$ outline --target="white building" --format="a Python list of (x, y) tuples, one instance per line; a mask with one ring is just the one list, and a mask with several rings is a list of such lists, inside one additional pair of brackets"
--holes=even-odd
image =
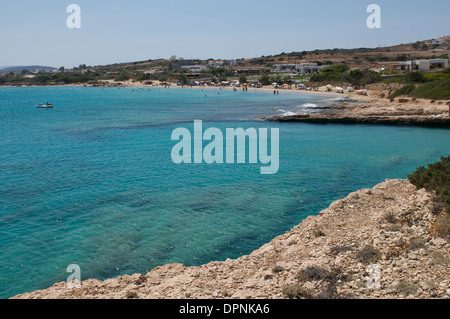
[(181, 66), (181, 69), (185, 69), (190, 71), (191, 72), (197, 72), (206, 71), (206, 66), (200, 65), (189, 65), (185, 66)]
[(429, 60), (431, 66), (433, 66), (437, 68), (444, 68), (444, 69), (448, 68), (448, 60), (446, 59), (433, 59)]
[(207, 64), (207, 66), (211, 68), (216, 68), (221, 67), (225, 64), (224, 63), (223, 61), (214, 61)]
[(272, 68), (272, 72), (275, 73), (287, 73), (305, 75), (318, 73), (320, 69), (324, 68), (322, 66), (318, 66), (317, 63), (302, 63), (300, 64), (281, 64), (273, 65)]
[(430, 62), (426, 60), (416, 60), (414, 61), (400, 62), (398, 65), (399, 70), (408, 71), (429, 71), (430, 69)]
[(236, 66), (237, 62), (236, 59), (232, 59), (230, 60), (225, 60), (225, 64), (226, 64), (231, 67), (232, 67)]
[(277, 64), (272, 66), (272, 72), (275, 73), (296, 73), (297, 71), (297, 65), (295, 64)]
[(443, 40), (437, 39), (439, 40), (434, 40), (432, 41), (432, 45), (441, 45), (445, 43), (445, 41)]
[(433, 59), (429, 60), (417, 60), (404, 62), (400, 62), (397, 67), (397, 69), (407, 71), (429, 71), (433, 65), (434, 68), (444, 68), (442, 69), (448, 68), (448, 60), (446, 59)]

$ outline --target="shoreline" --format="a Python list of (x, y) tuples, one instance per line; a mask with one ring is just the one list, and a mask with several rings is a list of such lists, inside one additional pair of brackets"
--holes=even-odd
[(407, 117), (394, 116), (388, 117), (356, 117), (326, 116), (304, 115), (292, 115), (288, 116), (264, 118), (263, 120), (268, 121), (284, 123), (289, 122), (299, 122), (313, 124), (322, 124), (320, 125), (329, 124), (354, 125), (375, 125), (398, 126), (412, 126), (423, 127), (446, 128), (450, 128), (450, 118)]
[[(423, 189), (418, 189), (407, 180), (393, 179), (379, 184), (370, 189), (364, 189), (351, 193), (345, 198), (336, 201), (317, 215), (309, 216), (298, 225), (247, 255), (234, 260), (216, 261), (200, 266), (185, 267), (181, 264), (169, 264), (155, 268), (146, 274), (126, 275), (102, 281), (93, 278), (81, 282), (79, 288), (69, 288), (64, 281), (46, 289), (17, 295), (10, 299), (255, 299), (294, 299), (298, 298), (339, 299), (445, 299), (450, 297), (450, 272), (447, 266), (450, 254), (450, 246), (445, 238), (441, 238), (432, 231), (438, 217), (434, 209), (434, 195)], [(374, 264), (381, 273), (375, 288), (369, 285), (371, 280), (366, 273)]]
[(356, 124), (367, 125), (384, 125), (409, 126), (450, 128), (450, 106), (448, 106), (442, 101), (431, 101), (423, 99), (406, 99), (402, 98), (391, 101), (385, 98), (378, 96), (377, 92), (370, 92), (369, 96), (345, 95), (351, 102), (336, 103), (325, 111), (312, 114), (302, 113), (285, 116), (276, 116), (264, 118), (265, 121), (284, 122), (300, 122), (314, 124), (343, 124), (352, 125)]
[[(276, 122), (300, 122), (313, 124), (378, 125), (412, 126), (425, 127), (450, 128), (450, 107), (443, 101), (434, 101), (423, 99), (400, 98), (392, 101), (384, 97), (387, 93), (382, 90), (368, 90), (368, 95), (359, 95), (354, 92), (339, 93), (333, 92), (328, 92), (322, 87), (317, 90), (275, 89), (271, 85), (258, 88), (249, 88), (248, 92), (272, 92), (276, 90), (281, 94), (306, 94), (337, 99), (325, 108), (317, 108), (315, 113), (298, 111), (288, 115), (278, 115), (256, 118), (258, 120)], [(224, 90), (229, 91), (233, 89), (232, 87), (223, 87), (223, 88), (207, 86), (186, 86), (182, 87), (177, 85), (166, 87), (160, 83), (149, 85), (129, 81), (118, 84), (113, 82), (99, 86), (89, 86), (74, 84), (63, 85), (31, 86), (29, 87), (67, 87), (126, 88), (149, 89), (153, 88), (168, 89)], [(237, 88), (238, 92), (243, 88)], [(338, 100), (339, 96), (343, 99)]]

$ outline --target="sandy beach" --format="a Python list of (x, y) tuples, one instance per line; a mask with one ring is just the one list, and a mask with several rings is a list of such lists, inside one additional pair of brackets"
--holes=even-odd
[[(298, 111), (293, 115), (279, 115), (267, 118), (259, 118), (259, 120), (283, 122), (303, 122), (317, 124), (335, 123), (340, 124), (408, 125), (438, 127), (450, 127), (450, 101), (437, 101), (426, 99), (414, 99), (407, 97), (401, 97), (391, 100), (387, 97), (389, 93), (389, 87), (382, 88), (378, 87), (367, 89), (367, 95), (360, 95), (355, 91), (351, 92), (346, 90), (342, 93), (337, 93), (334, 89), (328, 92), (327, 87), (323, 86), (315, 90), (306, 89), (300, 90), (296, 89), (274, 88), (271, 84), (260, 88), (248, 88), (249, 92), (267, 91), (271, 93), (275, 91), (279, 94), (303, 94), (336, 97), (336, 102), (329, 107), (313, 114), (303, 111)], [(131, 80), (119, 82), (112, 80), (104, 80), (100, 85), (91, 85), (69, 84), (64, 86), (89, 87), (106, 87), (146, 89), (150, 88), (169, 89), (187, 89), (225, 91), (230, 91), (235, 88), (231, 86), (180, 86), (165, 82), (154, 81), (150, 84)], [(242, 93), (242, 87), (237, 87), (237, 93)]]
[[(386, 97), (388, 94), (388, 88), (381, 89), (379, 88), (367, 90), (367, 95), (361, 95), (356, 92), (352, 92), (338, 93), (334, 90), (328, 91), (326, 87), (321, 87), (317, 90), (305, 90), (274, 88), (270, 85), (259, 88), (253, 88), (249, 87), (248, 91), (264, 91), (273, 92), (275, 89), (280, 94), (308, 94), (327, 95), (335, 97), (341, 97), (341, 100), (325, 111), (312, 114), (301, 112), (295, 115), (283, 116), (279, 116), (263, 119), (269, 121), (292, 122), (304, 122), (321, 124), (326, 123), (357, 124), (405, 125), (450, 127), (450, 111), (446, 101), (435, 101), (424, 99), (413, 99), (405, 97), (396, 98), (392, 101)], [(131, 87), (164, 87), (163, 83), (156, 82), (151, 85), (145, 85), (140, 83), (128, 81), (120, 84), (120, 86)], [(184, 88), (195, 89), (210, 89), (219, 90), (219, 87), (205, 86), (184, 86)], [(233, 90), (233, 87), (222, 87), (222, 90)], [(169, 88), (180, 88), (182, 87), (173, 85)], [(243, 90), (238, 87), (238, 92)]]

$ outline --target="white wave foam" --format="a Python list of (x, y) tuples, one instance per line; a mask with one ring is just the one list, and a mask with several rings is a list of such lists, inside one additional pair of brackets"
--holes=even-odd
[(318, 107), (318, 105), (313, 103), (306, 103), (302, 105), (299, 107), (308, 108), (314, 108)]
[(344, 102), (348, 100), (348, 97), (336, 97), (338, 98), (329, 99), (329, 101), (333, 101), (333, 102), (335, 101), (340, 102)]
[(278, 112), (283, 113), (282, 116), (292, 116), (297, 114), (291, 111), (286, 111), (282, 109), (277, 109)]

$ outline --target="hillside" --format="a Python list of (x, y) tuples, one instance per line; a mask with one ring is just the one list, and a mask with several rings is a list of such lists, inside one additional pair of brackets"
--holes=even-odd
[[(432, 45), (433, 40), (426, 40), (413, 43), (396, 45), (388, 47), (370, 48), (342, 49), (337, 49), (306, 51), (302, 51), (287, 53), (282, 53), (272, 56), (266, 56), (254, 58), (246, 58), (236, 60), (236, 66), (229, 68), (233, 69), (259, 67), (270, 67), (274, 64), (289, 64), (315, 62), (325, 65), (346, 63), (350, 68), (361, 68), (378, 69), (382, 67), (387, 67), (395, 61), (404, 61), (416, 59), (421, 59), (436, 58), (450, 53), (450, 36), (442, 38), (443, 44), (439, 45)], [(160, 68), (168, 67), (171, 61), (162, 59), (160, 60), (153, 60), (104, 66), (96, 66), (95, 69), (111, 72), (123, 71), (136, 72), (154, 71)], [(193, 60), (193, 64), (204, 64), (214, 62), (213, 60), (204, 61), (200, 60)]]
[(48, 72), (53, 72), (57, 71), (57, 69), (53, 67), (48, 66), (32, 65), (30, 66), (18, 66), (6, 67), (0, 68), (0, 75), (2, 75), (10, 73), (15, 73), (19, 74), (23, 71), (28, 71), (27, 73)]
[(234, 60), (185, 60), (172, 57), (168, 60), (163, 59), (132, 62), (99, 66), (87, 66), (83, 64), (76, 68), (68, 70), (61, 68), (55, 73), (30, 73), (19, 67), (20, 71), (15, 74), (11, 73), (0, 75), (0, 85), (15, 86), (46, 85), (122, 86), (149, 85), (229, 85), (234, 81), (248, 83), (254, 87), (266, 86), (271, 88), (272, 83), (276, 83), (283, 89), (298, 89), (299, 82), (314, 89), (318, 87), (328, 85), (345, 88), (349, 86), (359, 89), (369, 89), (368, 85), (379, 84), (384, 86), (382, 95), (390, 99), (404, 95), (414, 98), (423, 98), (431, 100), (450, 100), (449, 90), (450, 86), (450, 72), (448, 66), (448, 59), (450, 51), (450, 35), (436, 40), (429, 40), (387, 47), (369, 48), (320, 50), (284, 53), (278, 55)]
[(450, 35), (441, 39), (445, 43), (438, 45), (433, 45), (433, 40), (426, 40), (413, 43), (394, 45), (396, 46), (374, 48), (336, 49), (282, 53), (278, 55), (247, 59), (239, 61), (239, 65), (248, 67), (255, 66), (270, 66), (273, 64), (288, 64), (314, 62), (325, 65), (340, 64), (347, 64), (350, 68), (369, 69), (379, 69), (383, 67), (388, 67), (395, 61), (404, 61), (416, 59), (421, 59), (436, 58), (450, 53)]

